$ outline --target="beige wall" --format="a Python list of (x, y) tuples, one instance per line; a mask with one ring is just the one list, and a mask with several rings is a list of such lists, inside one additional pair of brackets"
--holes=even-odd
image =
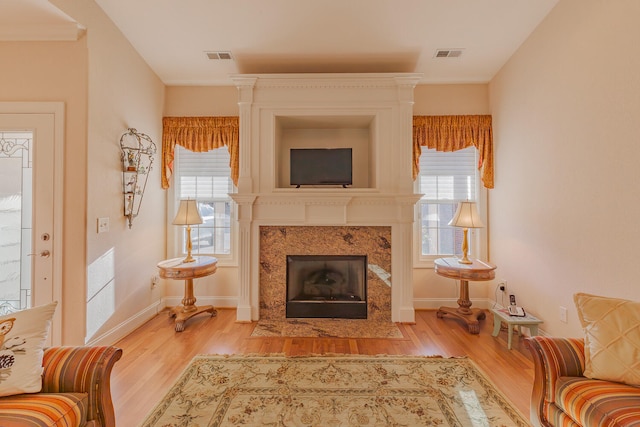
[[(460, 84), (458, 85), (418, 85), (414, 91), (414, 115), (450, 115), (489, 114), (489, 107), (488, 86), (484, 84)], [(432, 267), (427, 268), (414, 268), (414, 299), (416, 308), (437, 308), (441, 305), (447, 305), (458, 298), (459, 286), (456, 281), (437, 276)], [(475, 306), (485, 307), (482, 300), (487, 297), (490, 284), (483, 282), (475, 282), (470, 285), (469, 292)], [(479, 254), (472, 253), (473, 257)], [(482, 254), (482, 259), (487, 258)]]
[(85, 210), (87, 186), (86, 177), (87, 165), (86, 161), (87, 107), (88, 90), (87, 85), (88, 55), (86, 39), (84, 38), (76, 42), (0, 42), (0, 56), (3, 64), (0, 68), (0, 101), (30, 101), (34, 102), (47, 101), (65, 102), (64, 193), (63, 254), (55, 254), (62, 257), (63, 300), (61, 305), (63, 326), (62, 337), (64, 343), (78, 342), (78, 334), (83, 332), (82, 328), (77, 330), (69, 325), (84, 324), (84, 312), (85, 254), (86, 248), (84, 231), (86, 222)]
[[(636, 283), (640, 227), (634, 223), (640, 215), (639, 183), (640, 135), (640, 51), (637, 44), (640, 39), (640, 4), (635, 0), (562, 0), (490, 83), (490, 96), (496, 146), (496, 186), (490, 195), (491, 258), (499, 267), (499, 276), (508, 279), (508, 286), (527, 310), (544, 320), (543, 329), (552, 335), (581, 336), (580, 329), (572, 298), (575, 292), (584, 292), (640, 300), (640, 287)], [(559, 306), (569, 309), (568, 323), (559, 322)]]
[[(162, 289), (151, 290), (150, 277), (157, 272), (156, 263), (165, 257), (165, 195), (160, 185), (159, 153), (148, 183), (139, 216), (135, 219), (131, 230), (126, 226), (123, 207), (119, 138), (130, 126), (150, 136), (160, 149), (162, 108), (164, 103), (164, 85), (97, 5), (92, 1), (54, 0), (54, 4), (87, 28), (88, 68), (83, 78), (89, 86), (85, 90), (88, 98), (85, 142), (78, 155), (81, 164), (86, 164), (86, 168), (76, 181), (87, 183), (83, 191), (67, 193), (70, 202), (65, 204), (65, 212), (81, 211), (81, 220), (72, 222), (65, 221), (65, 230), (75, 229), (80, 235), (73, 243), (86, 241), (86, 252), (75, 258), (87, 260), (72, 267), (79, 272), (69, 281), (65, 281), (65, 306), (74, 310), (65, 313), (64, 343), (82, 343), (93, 338), (85, 335), (86, 288), (99, 289), (98, 300), (90, 301), (87, 318), (99, 323), (89, 330), (95, 330), (94, 338), (122, 324), (160, 301)], [(98, 217), (110, 217), (110, 229), (108, 233), (97, 234), (96, 223)], [(60, 56), (59, 61), (63, 64), (67, 59)], [(73, 185), (67, 178), (67, 187)], [(74, 163), (68, 162), (67, 169)]]
[(166, 100), (164, 108), (164, 116), (239, 116), (238, 97), (238, 91), (235, 86), (166, 86)]
[[(466, 85), (418, 85), (414, 91), (414, 115), (489, 114), (488, 86), (484, 84), (468, 84)], [(166, 92), (165, 116), (176, 116), (239, 115), (237, 88), (231, 87), (168, 86)], [(442, 300), (454, 300), (458, 298), (458, 288), (455, 281), (443, 278), (434, 274), (433, 268), (415, 268), (414, 273), (414, 298), (416, 302), (416, 308), (437, 308)], [(228, 296), (233, 295), (233, 288), (229, 286), (230, 282), (237, 282), (236, 268), (221, 267), (214, 277), (202, 279), (198, 290), (204, 294)], [(482, 283), (475, 283), (470, 290), (472, 298), (483, 299), (487, 297), (490, 285)], [(181, 290), (177, 284), (167, 284), (167, 294), (171, 296), (178, 295)]]

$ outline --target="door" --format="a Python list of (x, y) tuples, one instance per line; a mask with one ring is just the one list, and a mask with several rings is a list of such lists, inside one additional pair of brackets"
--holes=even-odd
[(0, 264), (5, 266), (0, 273), (0, 309), (22, 309), (47, 303), (55, 300), (59, 303), (51, 330), (51, 344), (61, 343), (61, 286), (62, 210), (62, 177), (56, 175), (62, 173), (63, 103), (0, 103)]

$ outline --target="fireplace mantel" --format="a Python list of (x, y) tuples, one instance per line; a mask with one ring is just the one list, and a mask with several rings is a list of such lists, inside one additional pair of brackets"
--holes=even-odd
[[(412, 145), (413, 89), (421, 76), (414, 74), (313, 74), (309, 75), (241, 75), (232, 77), (239, 90), (240, 122), (240, 174), (237, 194), (232, 196), (238, 207), (239, 237), (239, 270), (238, 321), (259, 320), (260, 259), (259, 226), (391, 226), (391, 321), (414, 323), (412, 271), (413, 224), (415, 203), (421, 195), (414, 194), (412, 175)], [(353, 146), (357, 153), (354, 160), (354, 187), (339, 187), (291, 188), (288, 181), (288, 149), (299, 147), (325, 148)]]

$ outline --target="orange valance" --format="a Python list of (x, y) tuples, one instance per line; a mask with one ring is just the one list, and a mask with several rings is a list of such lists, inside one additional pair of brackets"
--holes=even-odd
[(479, 154), (479, 160), (478, 169), (482, 168), (481, 177), (485, 188), (494, 188), (492, 117), (488, 115), (454, 115), (452, 116), (413, 116), (413, 179), (415, 180), (419, 173), (419, 160), (421, 153), (421, 145), (440, 151), (456, 151), (471, 146), (475, 146)]
[(195, 152), (206, 152), (223, 146), (227, 147), (230, 154), (231, 179), (237, 187), (239, 173), (239, 117), (163, 117), (162, 151), (162, 189), (168, 189), (173, 167), (175, 144)]

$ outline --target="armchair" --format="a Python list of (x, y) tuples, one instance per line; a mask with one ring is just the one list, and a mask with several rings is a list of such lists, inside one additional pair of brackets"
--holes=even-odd
[(7, 427), (21, 426), (60, 425), (82, 427), (115, 427), (115, 417), (110, 388), (110, 377), (113, 366), (122, 357), (122, 350), (112, 346), (102, 347), (54, 347), (45, 349), (43, 360), (43, 389), (38, 393), (13, 395), (0, 398), (0, 426)]

